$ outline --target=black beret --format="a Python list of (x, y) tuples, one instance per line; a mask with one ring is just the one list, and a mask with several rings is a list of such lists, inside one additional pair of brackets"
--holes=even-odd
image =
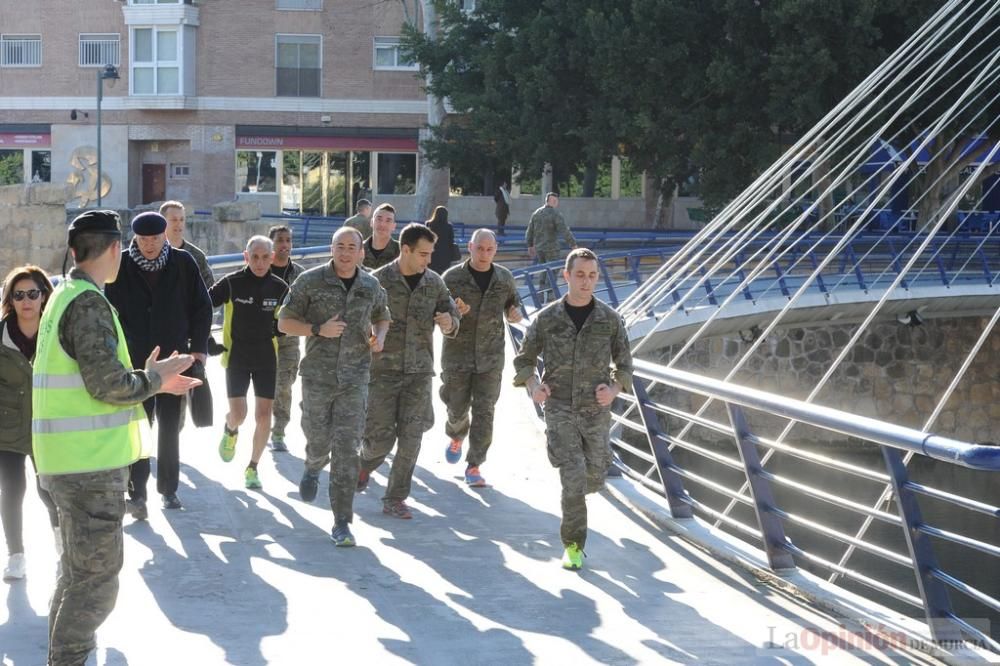
[(120, 225), (120, 216), (113, 210), (91, 210), (83, 213), (74, 218), (68, 228), (68, 244), (72, 244), (74, 237), (80, 233), (94, 233), (120, 236), (121, 232)]
[(155, 236), (165, 232), (167, 224), (166, 219), (158, 213), (153, 211), (148, 211), (139, 214), (132, 219), (131, 226), (133, 233), (138, 236)]

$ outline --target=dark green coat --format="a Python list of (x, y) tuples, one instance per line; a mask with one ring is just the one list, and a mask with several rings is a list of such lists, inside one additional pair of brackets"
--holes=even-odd
[(3, 320), (0, 324), (2, 328), (2, 343), (0, 343), (0, 425), (0, 450), (11, 451), (31, 455), (31, 426), (32, 408), (31, 403), (32, 369), (30, 362), (15, 346), (7, 331), (7, 321)]

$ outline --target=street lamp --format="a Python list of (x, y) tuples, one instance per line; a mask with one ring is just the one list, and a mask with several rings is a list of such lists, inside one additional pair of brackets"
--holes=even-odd
[(112, 85), (120, 78), (118, 70), (115, 66), (108, 64), (97, 71), (97, 113), (96, 117), (97, 137), (97, 205), (99, 209), (102, 204), (102, 188), (103, 184), (102, 163), (101, 136), (101, 105), (103, 97), (103, 80), (110, 80)]

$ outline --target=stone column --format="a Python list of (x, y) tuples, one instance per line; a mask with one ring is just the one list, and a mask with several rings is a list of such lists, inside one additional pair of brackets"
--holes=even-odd
[(14, 267), (28, 263), (36, 264), (51, 274), (57, 274), (61, 272), (66, 246), (67, 215), (65, 206), (71, 193), (64, 184), (36, 183), (32, 184), (0, 187), (0, 233), (4, 239), (0, 246), (0, 278)]

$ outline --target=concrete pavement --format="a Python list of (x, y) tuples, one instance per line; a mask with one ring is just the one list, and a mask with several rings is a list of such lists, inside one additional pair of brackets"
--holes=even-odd
[[(316, 502), (306, 505), (297, 498), (303, 448), (296, 410), (289, 436), (290, 454), (266, 454), (260, 466), (263, 492), (245, 491), (241, 474), (248, 458), (251, 424), (244, 425), (234, 462), (222, 463), (216, 451), (224, 409), (224, 377), (215, 361), (209, 371), (216, 395), (217, 428), (196, 430), (188, 426), (182, 434), (181, 511), (161, 511), (154, 498), (148, 523), (125, 519), (126, 556), (117, 608), (98, 633), (99, 648), (88, 664), (145, 666), (236, 664), (240, 666), (326, 664), (349, 658), (360, 664), (773, 663), (935, 663), (919, 653), (844, 649), (842, 622), (665, 532), (607, 492), (589, 499), (591, 532), (585, 571), (573, 574), (559, 568), (559, 479), (546, 460), (543, 435), (522, 393), (505, 382), (490, 461), (481, 468), (492, 488), (474, 491), (463, 486), (461, 465), (444, 462), (443, 411), (436, 400), (437, 424), (426, 436), (414, 484), (412, 522), (384, 517), (379, 505), (388, 465), (382, 467), (355, 505), (356, 549), (335, 549), (327, 537), (332, 524), (324, 472)], [(30, 489), (26, 504), (28, 580), (0, 587), (0, 663), (21, 666), (44, 663), (47, 602), (53, 586), (55, 563), (51, 538), (40, 502)]]

